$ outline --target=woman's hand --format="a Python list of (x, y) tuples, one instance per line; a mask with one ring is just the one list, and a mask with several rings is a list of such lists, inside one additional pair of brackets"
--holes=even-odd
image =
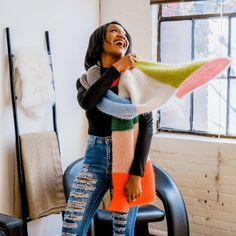
[(133, 68), (135, 63), (137, 60), (137, 58), (135, 54), (128, 54), (124, 56), (115, 63), (112, 65), (121, 73), (128, 69), (132, 69)]
[(136, 201), (137, 198), (141, 196), (142, 192), (141, 182), (141, 178), (140, 176), (130, 175), (129, 179), (125, 186), (124, 190), (127, 197), (129, 203)]

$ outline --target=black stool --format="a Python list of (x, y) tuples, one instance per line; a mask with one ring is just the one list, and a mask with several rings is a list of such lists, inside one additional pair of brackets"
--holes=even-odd
[(10, 216), (3, 214), (0, 213), (0, 236), (22, 236), (23, 234), (22, 229), (23, 231), (23, 221), (20, 219)]
[[(153, 168), (155, 176), (156, 194), (161, 201), (164, 207), (164, 212), (154, 206), (148, 205), (141, 207), (138, 213), (135, 228), (135, 236), (149, 236), (148, 227), (148, 222), (157, 222), (161, 221), (166, 217), (168, 236), (189, 236), (189, 226), (188, 217), (184, 201), (180, 192), (177, 186), (173, 180), (166, 171), (162, 169), (159, 165), (153, 163)], [(112, 234), (111, 230), (112, 228), (111, 218), (112, 220), (111, 212), (103, 210), (97, 210), (95, 214), (94, 218), (90, 226), (90, 229), (88, 233), (89, 236), (111, 236)], [(78, 175), (83, 163), (83, 159), (78, 159), (69, 165), (65, 171), (63, 178), (66, 198), (68, 198), (72, 185), (74, 179), (76, 175)]]

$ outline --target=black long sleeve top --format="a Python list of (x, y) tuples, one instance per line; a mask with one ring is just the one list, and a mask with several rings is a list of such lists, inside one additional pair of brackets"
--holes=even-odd
[[(79, 79), (77, 80), (76, 85), (78, 93), (77, 95), (77, 99), (80, 105), (86, 112), (86, 116), (89, 124), (88, 133), (92, 135), (104, 137), (107, 136), (111, 136), (111, 125), (112, 117), (98, 110), (96, 106), (100, 101), (107, 91), (109, 89), (110, 89), (117, 94), (119, 88), (115, 87), (111, 88), (112, 83), (118, 78), (120, 77), (120, 73), (113, 66), (109, 68), (101, 68), (101, 78), (99, 79), (87, 90), (82, 86)], [(134, 159), (130, 169), (129, 174), (140, 176), (144, 176), (144, 169), (145, 165), (148, 155), (152, 137), (153, 131), (153, 125), (152, 112), (148, 113), (144, 113), (139, 116), (139, 133), (134, 156)]]

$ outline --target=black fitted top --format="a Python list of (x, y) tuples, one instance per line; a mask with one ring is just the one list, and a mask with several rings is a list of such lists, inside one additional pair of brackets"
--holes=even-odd
[[(111, 123), (112, 117), (98, 110), (96, 106), (105, 94), (108, 88), (117, 94), (118, 89), (115, 87), (111, 88), (112, 83), (118, 78), (120, 77), (120, 73), (113, 66), (109, 68), (101, 68), (101, 78), (99, 79), (87, 90), (82, 86), (79, 79), (77, 80), (76, 85), (78, 92), (77, 99), (81, 107), (86, 110), (86, 114), (88, 121), (89, 126), (88, 133), (92, 135), (104, 137), (107, 136), (111, 136)], [(135, 151), (134, 161), (133, 162), (129, 174), (143, 176), (144, 172), (144, 168), (147, 158), (149, 151), (152, 136), (153, 132), (153, 127), (152, 112), (148, 113), (144, 113), (139, 116), (139, 134)]]

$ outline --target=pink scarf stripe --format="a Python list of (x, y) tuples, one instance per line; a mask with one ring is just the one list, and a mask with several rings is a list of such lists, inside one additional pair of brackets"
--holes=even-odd
[(193, 73), (181, 84), (176, 93), (177, 98), (181, 98), (188, 93), (204, 84), (210, 80), (214, 78), (228, 66), (229, 66), (230, 62), (231, 62), (230, 59), (226, 58), (217, 58), (207, 63), (201, 67)]

